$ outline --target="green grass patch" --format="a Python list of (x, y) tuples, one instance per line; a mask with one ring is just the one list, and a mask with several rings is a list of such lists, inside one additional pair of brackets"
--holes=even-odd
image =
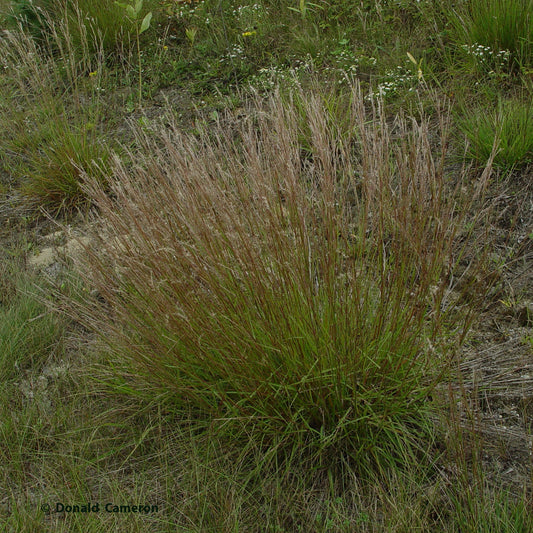
[(471, 46), (480, 46), (487, 47), (494, 55), (496, 61), (496, 55), (508, 52), (515, 66), (530, 66), (533, 59), (533, 2), (529, 0), (471, 0), (458, 9), (454, 24), (463, 42)]
[(4, 87), (11, 86), (11, 91), (3, 93), (0, 109), (0, 120), (5, 128), (5, 134), (0, 143), (4, 150), (4, 168), (10, 173), (17, 174), (24, 193), (50, 210), (71, 209), (82, 204), (85, 200), (79, 185), (84, 173), (104, 179), (112, 148), (111, 142), (105, 139), (104, 117), (109, 116), (109, 111), (103, 105), (107, 74), (103, 66), (103, 58), (93, 59), (88, 52), (79, 55), (72, 42), (63, 47), (59, 33), (68, 31), (61, 22), (51, 27), (59, 50), (54, 50), (52, 46), (37, 45), (26, 33), (9, 32), (0, 45), (0, 55), (5, 67), (1, 81)]
[(500, 168), (509, 169), (526, 165), (533, 160), (533, 107), (531, 103), (513, 99), (513, 100), (500, 101), (495, 110), (487, 112), (486, 108), (467, 111), (458, 118), (459, 127), (466, 137), (469, 144), (468, 155), (482, 165), (488, 160), (495, 149), (494, 165)]
[(58, 341), (62, 333), (62, 326), (57, 316), (50, 312), (35, 294), (36, 290), (34, 285), (35, 279), (27, 276), (21, 276), (16, 285), (16, 292), (9, 303), (5, 302), (0, 306), (0, 376), (2, 380), (8, 380), (20, 375), (27, 369), (40, 367), (58, 348)]
[[(10, 13), (8, 19), (14, 27), (19, 26), (27, 30), (40, 44), (54, 38), (54, 26), (61, 22), (69, 29), (61, 35), (65, 42), (70, 41), (80, 53), (99, 53), (101, 47), (108, 54), (124, 51), (133, 45), (135, 38), (135, 25), (124, 15), (124, 9), (112, 0), (12, 0)], [(157, 7), (158, 3), (154, 0), (146, 0), (142, 15)]]
[(60, 209), (70, 210), (83, 204), (86, 199), (81, 187), (84, 175), (94, 176), (104, 184), (111, 152), (105, 142), (94, 128), (94, 124), (87, 123), (75, 128), (65, 122), (57, 120), (50, 123), (51, 127), (39, 148), (29, 154), (27, 158), (28, 174), (22, 190), (28, 197), (37, 198), (41, 205), (53, 210)]

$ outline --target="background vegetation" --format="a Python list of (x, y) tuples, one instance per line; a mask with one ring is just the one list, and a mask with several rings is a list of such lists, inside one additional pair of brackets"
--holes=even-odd
[[(531, 162), (533, 153), (531, 0), (439, 2), (433, 1), (262, 0), (257, 2), (148, 0), (127, 5), (105, 0), (15, 0), (1, 2), (0, 91), (0, 392), (0, 515), (7, 531), (378, 531), (525, 532), (533, 530), (531, 503), (531, 290)], [(158, 513), (56, 513), (54, 504), (158, 505)]]

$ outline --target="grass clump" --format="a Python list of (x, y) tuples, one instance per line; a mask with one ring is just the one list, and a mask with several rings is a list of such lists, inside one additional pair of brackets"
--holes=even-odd
[(455, 26), (462, 39), (470, 46), (479, 45), (490, 48), (495, 55), (502, 51), (510, 52), (515, 66), (521, 66), (530, 65), (533, 57), (533, 0), (472, 0), (464, 4), (454, 20)]
[(77, 128), (61, 120), (52, 123), (52, 128), (46, 132), (46, 136), (38, 150), (30, 152), (27, 157), (28, 171), (26, 182), (23, 187), (23, 192), (29, 197), (38, 199), (39, 203), (46, 208), (69, 210), (83, 204), (87, 200), (81, 188), (82, 174), (89, 174), (105, 183), (106, 169), (110, 155), (110, 149), (98, 139), (98, 132), (94, 131), (94, 125), (88, 124), (82, 125)]
[(500, 101), (496, 109), (489, 113), (484, 109), (479, 109), (468, 113), (458, 121), (461, 130), (469, 142), (468, 152), (470, 157), (482, 164), (488, 160), (495, 148), (494, 165), (503, 169), (509, 169), (531, 163), (533, 156), (533, 105), (529, 102), (522, 102), (518, 100)]
[[(459, 225), (454, 191), (444, 191), (443, 175), (430, 152), (427, 124), (398, 124), (402, 142), (394, 143), (383, 115), (366, 116), (361, 94), (356, 89), (351, 96), (351, 127), (341, 135), (319, 98), (300, 96), (298, 107), (274, 98), (267, 109), (259, 110), (231, 136), (220, 129), (196, 139), (173, 129), (155, 140), (140, 134), (144, 155), (135, 155), (141, 163), (133, 172), (118, 164), (111, 199), (97, 184), (88, 188), (100, 211), (98, 245), (88, 255), (84, 276), (111, 308), (113, 320), (103, 319), (100, 306), (81, 305), (82, 321), (99, 332), (126, 372), (124, 388), (149, 391), (148, 395), (212, 423), (225, 435), (264, 448), (307, 451), (318, 462), (341, 455), (354, 459), (360, 471), (413, 460), (429, 448), (431, 394), (447, 365), (448, 355), (437, 350), (445, 308), (446, 268), (453, 263), (453, 239)], [(302, 153), (298, 125), (303, 104), (311, 146)]]
[(24, 176), (21, 185), (24, 194), (33, 199), (38, 199), (42, 205), (51, 210), (75, 208), (86, 200), (80, 188), (81, 172), (89, 173), (103, 182), (111, 150), (109, 144), (101, 138), (105, 136), (102, 86), (105, 78), (102, 53), (99, 57), (93, 57), (86, 53), (80, 55), (72, 41), (66, 40), (62, 37), (68, 35), (67, 26), (62, 22), (50, 25), (51, 36), (48, 45), (37, 45), (29, 34), (19, 31), (8, 32), (0, 44), (0, 59), (5, 67), (0, 83), (12, 90), (4, 92), (0, 100), (0, 121), (5, 129), (5, 134), (0, 143), (4, 151), (6, 171)]
[(30, 33), (36, 41), (40, 42), (44, 41), (47, 30), (47, 13), (53, 4), (53, 0), (12, 0), (9, 3), (10, 10), (7, 14), (7, 21), (13, 26), (20, 26)]

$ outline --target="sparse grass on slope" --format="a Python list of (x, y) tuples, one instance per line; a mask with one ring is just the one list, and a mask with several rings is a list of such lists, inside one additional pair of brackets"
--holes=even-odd
[(0, 305), (0, 379), (9, 380), (30, 368), (36, 368), (42, 365), (54, 350), (59, 348), (58, 340), (61, 336), (62, 327), (57, 316), (49, 311), (40, 301), (34, 285), (37, 279), (23, 275), (17, 282), (15, 295)]

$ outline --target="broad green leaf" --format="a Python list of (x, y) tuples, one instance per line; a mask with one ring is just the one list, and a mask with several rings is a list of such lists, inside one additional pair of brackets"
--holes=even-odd
[(135, 18), (138, 18), (143, 6), (143, 0), (137, 0), (137, 2), (135, 4)]
[(143, 33), (145, 31), (149, 28), (152, 16), (152, 12), (149, 12), (144, 18), (141, 24), (140, 31), (139, 29), (139, 34)]
[(126, 8), (126, 10), (131, 19), (135, 20), (137, 17), (134, 8), (130, 5), (129, 4)]
[(126, 9), (130, 6), (129, 5), (123, 2), (121, 2), (115, 1), (115, 4), (124, 9)]

